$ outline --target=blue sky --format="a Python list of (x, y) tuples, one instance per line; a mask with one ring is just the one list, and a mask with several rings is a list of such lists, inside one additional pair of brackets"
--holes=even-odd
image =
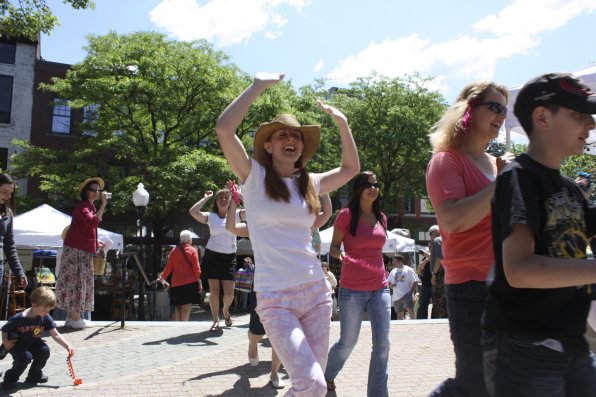
[(231, 61), (250, 74), (260, 71), (284, 72), (296, 87), (312, 83), (317, 78), (328, 79), (328, 86), (346, 86), (357, 77), (367, 75), (373, 70), (391, 77), (416, 72), (437, 77), (432, 87), (441, 91), (447, 100), (452, 100), (464, 85), (474, 80), (489, 79), (510, 87), (519, 86), (535, 75), (551, 71), (575, 71), (596, 63), (596, 0), (543, 0), (479, 1), (475, 0), (439, 1), (368, 0), (364, 1), (314, 0), (96, 0), (96, 10), (75, 11), (55, 0), (52, 6), (62, 25), (41, 40), (42, 55), (46, 60), (71, 64), (84, 60), (87, 34), (106, 34), (110, 29), (122, 34), (142, 30), (152, 30), (164, 33), (176, 40), (207, 39), (231, 57)]

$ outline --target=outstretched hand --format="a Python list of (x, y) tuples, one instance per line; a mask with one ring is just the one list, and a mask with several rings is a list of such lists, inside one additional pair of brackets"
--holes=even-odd
[(262, 87), (267, 88), (276, 84), (280, 82), (285, 77), (285, 73), (270, 73), (260, 72), (255, 74), (254, 79), (254, 84)]
[(320, 100), (317, 100), (316, 105), (318, 108), (322, 110), (333, 118), (335, 122), (342, 121), (343, 121), (347, 122), (347, 118), (341, 111), (334, 107), (325, 103)]

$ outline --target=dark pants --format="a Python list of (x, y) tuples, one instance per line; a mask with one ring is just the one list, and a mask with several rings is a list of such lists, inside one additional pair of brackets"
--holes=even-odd
[(419, 300), (418, 304), (419, 304), (416, 317), (418, 319), (428, 319), (428, 306), (430, 303), (432, 297), (433, 289), (432, 285), (430, 286), (421, 285), (419, 288)]
[(485, 375), (487, 388), (493, 397), (531, 397), (535, 396), (548, 397), (593, 397), (596, 393), (596, 360), (594, 356), (588, 349), (572, 352), (559, 352), (547, 347), (538, 345), (524, 337), (484, 331), (482, 338), (484, 353)]
[(483, 360), (481, 341), (481, 317), (484, 309), (487, 291), (485, 282), (470, 281), (462, 284), (454, 284), (446, 285), (447, 307), (449, 314), (449, 323), (451, 339), (453, 343), (456, 361), (455, 360), (456, 373), (455, 378), (449, 378), (432, 391), (429, 397), (450, 396), (488, 397), (489, 395), (484, 385)]
[(10, 352), (13, 358), (13, 363), (12, 368), (7, 371), (4, 376), (4, 382), (8, 384), (16, 384), (21, 375), (26, 369), (28, 365), (32, 362), (31, 366), (28, 373), (27, 379), (34, 381), (39, 380), (42, 376), (42, 369), (45, 365), (50, 355), (50, 350), (48, 345), (42, 340), (40, 339), (27, 344), (21, 343), (17, 343)]

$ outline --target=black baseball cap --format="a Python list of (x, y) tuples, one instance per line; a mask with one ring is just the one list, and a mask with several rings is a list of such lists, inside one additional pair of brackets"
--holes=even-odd
[(589, 87), (578, 78), (570, 74), (564, 73), (548, 73), (537, 77), (527, 82), (521, 89), (518, 94), (514, 107), (514, 113), (519, 119), (521, 114), (526, 114), (539, 106), (558, 105), (581, 113), (590, 114), (596, 114), (596, 97)]

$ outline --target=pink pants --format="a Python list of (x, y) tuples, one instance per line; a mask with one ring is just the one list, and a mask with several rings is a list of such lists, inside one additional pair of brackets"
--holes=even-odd
[(327, 362), (329, 343), (330, 320), (332, 303), (330, 286), (326, 280), (321, 280), (297, 286), (275, 291), (257, 292), (257, 312), (273, 347), (280, 358), (290, 377), (292, 386), (284, 396), (322, 397), (326, 395), (327, 389), (324, 373)]

